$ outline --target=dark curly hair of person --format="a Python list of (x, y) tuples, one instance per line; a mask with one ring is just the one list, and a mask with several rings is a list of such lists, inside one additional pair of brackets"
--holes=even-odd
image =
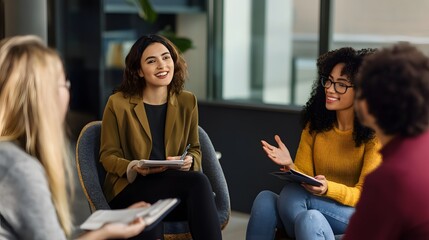
[(368, 112), (375, 117), (376, 123), (385, 134), (390, 135), (398, 135), (406, 137), (415, 136), (428, 129), (429, 123), (429, 58), (422, 53), (414, 46), (408, 43), (399, 43), (389, 48), (386, 48), (367, 58), (364, 62), (356, 80), (357, 87), (358, 99), (366, 99), (368, 107)]
[[(353, 83), (364, 57), (373, 53), (376, 49), (363, 49), (357, 51), (350, 47), (345, 47), (330, 51), (320, 56), (317, 61), (318, 75), (318, 79), (313, 83), (311, 95), (304, 107), (302, 111), (301, 120), (304, 129), (308, 125), (310, 133), (315, 132), (317, 133), (331, 130), (336, 122), (336, 112), (327, 109), (325, 105), (326, 100), (324, 87), (321, 84), (319, 79), (322, 77), (328, 77), (335, 66), (340, 63), (346, 64), (342, 70), (342, 74), (347, 76)], [(356, 115), (354, 119), (353, 138), (357, 147), (364, 143), (365, 143), (374, 138), (374, 131), (360, 124)]]
[(168, 86), (169, 93), (179, 94), (184, 88), (184, 82), (188, 75), (187, 66), (186, 62), (181, 54), (173, 43), (166, 38), (160, 35), (151, 34), (149, 35), (144, 35), (141, 37), (134, 43), (125, 59), (125, 68), (122, 81), (119, 87), (114, 90), (114, 92), (122, 92), (125, 97), (134, 96), (138, 96), (142, 97), (144, 88), (146, 87), (146, 82), (143, 77), (140, 77), (138, 73), (141, 68), (141, 58), (146, 48), (154, 43), (161, 43), (168, 49), (174, 63), (174, 73), (172, 81)]

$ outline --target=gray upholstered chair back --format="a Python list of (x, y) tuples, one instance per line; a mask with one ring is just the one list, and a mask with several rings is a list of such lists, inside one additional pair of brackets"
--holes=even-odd
[[(100, 209), (110, 209), (102, 189), (106, 173), (102, 165), (99, 161), (100, 133), (101, 133), (101, 121), (94, 121), (87, 124), (82, 130), (77, 141), (76, 154), (76, 163), (80, 182), (83, 190), (86, 196), (92, 211)], [(229, 193), (224, 174), (212, 143), (206, 132), (199, 126), (199, 135), (202, 154), (202, 166), (203, 170), (210, 182), (214, 192), (215, 201), (219, 217), (219, 221), (222, 229), (226, 226), (229, 220), (231, 210), (230, 203)], [(165, 239), (190, 239), (189, 229), (187, 222), (166, 222), (164, 225)]]
[(102, 190), (102, 185), (105, 179), (106, 173), (104, 168), (99, 161), (100, 134), (101, 132), (101, 121), (95, 121), (87, 124), (82, 130), (79, 136), (76, 148), (76, 163), (79, 179), (83, 190), (86, 196), (92, 211), (103, 209), (110, 209), (106, 199)]
[(202, 127), (199, 127), (199, 138), (201, 147), (202, 155), (202, 165), (203, 171), (208, 178), (210, 182), (215, 195), (215, 201), (222, 229), (226, 226), (229, 220), (231, 208), (230, 207), (230, 198), (227, 183), (221, 166), (213, 145), (208, 135)]

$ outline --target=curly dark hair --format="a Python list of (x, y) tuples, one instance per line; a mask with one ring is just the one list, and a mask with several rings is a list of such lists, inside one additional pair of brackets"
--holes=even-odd
[[(325, 90), (319, 80), (322, 77), (326, 77), (330, 75), (333, 68), (340, 63), (346, 64), (342, 70), (342, 74), (347, 76), (353, 83), (358, 71), (364, 57), (374, 52), (376, 49), (363, 49), (357, 51), (350, 47), (345, 47), (330, 51), (320, 56), (317, 61), (318, 75), (318, 79), (313, 83), (311, 95), (303, 109), (301, 118), (302, 126), (304, 129), (308, 124), (310, 133), (328, 131), (332, 129), (336, 120), (336, 112), (327, 109), (325, 105)], [(353, 137), (356, 147), (374, 138), (374, 131), (360, 124), (356, 115), (354, 119)]]
[(382, 50), (366, 59), (357, 78), (357, 83), (358, 99), (366, 99), (369, 113), (375, 117), (376, 123), (386, 135), (415, 136), (428, 129), (429, 123), (429, 58), (422, 53), (414, 46), (408, 43), (398, 43), (391, 47)]
[(185, 80), (188, 76), (187, 65), (183, 57), (174, 44), (166, 38), (160, 35), (151, 34), (149, 35), (143, 35), (134, 43), (125, 59), (125, 67), (122, 81), (119, 87), (114, 90), (114, 92), (122, 92), (126, 96), (138, 96), (142, 97), (144, 88), (146, 87), (146, 82), (143, 77), (140, 77), (138, 73), (141, 68), (141, 58), (146, 48), (153, 43), (162, 43), (169, 51), (174, 63), (174, 73), (172, 81), (168, 86), (168, 92), (178, 94), (183, 90)]

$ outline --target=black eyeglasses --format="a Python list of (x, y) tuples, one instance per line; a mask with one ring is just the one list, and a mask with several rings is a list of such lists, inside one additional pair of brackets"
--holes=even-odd
[(352, 88), (355, 86), (351, 85), (348, 85), (342, 82), (334, 82), (330, 79), (327, 77), (321, 77), (320, 79), (321, 85), (325, 88), (329, 88), (333, 83), (335, 92), (339, 93), (340, 94), (344, 94), (347, 92), (348, 88)]

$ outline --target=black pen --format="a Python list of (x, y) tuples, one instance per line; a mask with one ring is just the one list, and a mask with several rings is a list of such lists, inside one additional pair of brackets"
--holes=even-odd
[(189, 147), (190, 149), (191, 144), (188, 144), (185, 149), (183, 153), (180, 158), (180, 160), (184, 160), (184, 159), (186, 156), (188, 152)]

